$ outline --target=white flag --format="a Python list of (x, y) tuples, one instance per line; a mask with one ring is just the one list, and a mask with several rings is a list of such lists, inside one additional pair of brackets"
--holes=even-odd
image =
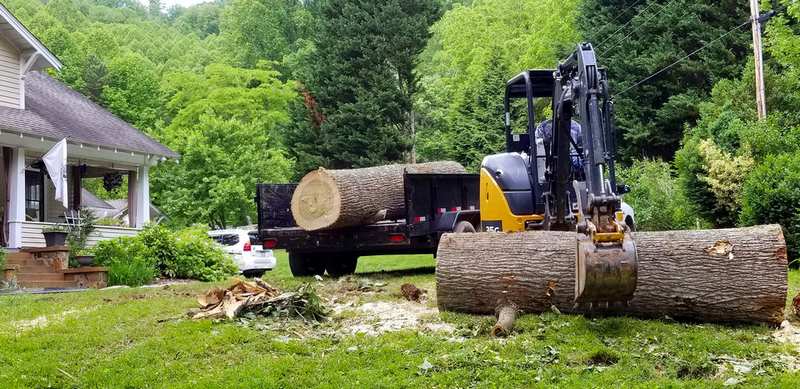
[(55, 187), (55, 200), (62, 202), (64, 208), (68, 209), (68, 193), (67, 170), (67, 140), (63, 139), (55, 145), (44, 155), (42, 159), (47, 169), (49, 175)]

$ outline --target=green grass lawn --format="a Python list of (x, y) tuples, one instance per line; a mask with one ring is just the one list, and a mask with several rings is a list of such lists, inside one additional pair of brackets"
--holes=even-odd
[[(0, 387), (244, 387), (472, 387), (654, 387), (720, 387), (732, 377), (742, 386), (800, 387), (800, 373), (787, 372), (787, 361), (800, 358), (798, 347), (772, 342), (772, 329), (762, 326), (728, 326), (617, 318), (589, 318), (551, 313), (521, 317), (515, 335), (502, 341), (487, 336), (492, 318), (445, 313), (441, 318), (455, 327), (455, 333), (406, 330), (374, 336), (344, 334), (307, 336), (325, 328), (339, 328), (341, 316), (319, 326), (286, 319), (268, 328), (233, 322), (193, 321), (184, 319), (186, 311), (196, 306), (194, 296), (212, 285), (199, 283), (155, 289), (136, 288), (63, 294), (1, 296), (0, 305)], [(359, 263), (358, 278), (380, 283), (383, 291), (365, 293), (347, 292), (361, 301), (400, 301), (399, 285), (407, 281), (434, 293), (433, 259), (429, 256), (363, 258)], [(279, 254), (279, 268), (263, 277), (271, 284), (288, 289), (313, 279), (296, 280), (290, 276), (285, 255)], [(317, 285), (327, 300), (337, 294), (342, 283), (328, 279)], [(791, 272), (791, 297), (800, 291), (800, 272)], [(296, 336), (299, 327), (306, 336)], [(744, 370), (734, 373), (732, 365)], [(427, 304), (435, 305), (435, 295)]]

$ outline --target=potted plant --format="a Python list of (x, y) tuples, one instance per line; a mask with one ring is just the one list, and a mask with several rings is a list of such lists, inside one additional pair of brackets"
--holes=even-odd
[(52, 225), (44, 228), (42, 232), (44, 236), (47, 247), (60, 246), (64, 246), (69, 232), (65, 226), (61, 225)]
[(82, 248), (84, 249), (75, 250), (74, 257), (77, 262), (80, 266), (90, 266), (94, 264), (94, 256), (92, 250), (86, 248)]
[(77, 221), (69, 225), (68, 232), (68, 237), (69, 254), (71, 266), (79, 265), (82, 266), (88, 266), (92, 265), (94, 261), (94, 257), (91, 250), (88, 246), (88, 238), (93, 233), (96, 228), (96, 223), (97, 219), (93, 212), (85, 209), (79, 210)]

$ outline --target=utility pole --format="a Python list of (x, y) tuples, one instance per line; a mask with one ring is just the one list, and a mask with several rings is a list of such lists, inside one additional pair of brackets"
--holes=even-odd
[(750, 0), (752, 27), (753, 45), (755, 64), (756, 100), (758, 116), (759, 121), (766, 118), (766, 113), (765, 90), (763, 72), (763, 65), (760, 12), (759, 5), (759, 0)]

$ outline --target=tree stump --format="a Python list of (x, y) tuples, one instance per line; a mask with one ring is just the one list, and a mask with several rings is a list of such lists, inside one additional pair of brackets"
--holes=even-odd
[[(652, 318), (668, 316), (682, 319), (717, 322), (754, 322), (778, 324), (783, 320), (787, 291), (787, 261), (786, 246), (780, 225), (768, 225), (743, 228), (712, 230), (645, 232), (633, 233), (638, 252), (639, 265), (637, 287), (634, 297), (626, 307), (592, 307), (592, 311)], [(440, 310), (492, 315), (499, 301), (514, 301), (522, 312), (540, 313), (554, 306), (563, 313), (586, 313), (590, 307), (574, 305), (576, 235), (572, 232), (537, 231), (520, 233), (445, 234), (440, 241), (437, 268), (437, 297)]]
[(297, 225), (308, 231), (337, 228), (370, 224), (382, 220), (395, 220), (405, 217), (403, 172), (447, 174), (466, 173), (465, 168), (456, 162), (443, 161), (408, 165), (398, 164), (358, 169), (338, 170), (329, 170), (322, 168), (307, 174), (300, 182), (294, 192), (291, 203), (291, 209)]

